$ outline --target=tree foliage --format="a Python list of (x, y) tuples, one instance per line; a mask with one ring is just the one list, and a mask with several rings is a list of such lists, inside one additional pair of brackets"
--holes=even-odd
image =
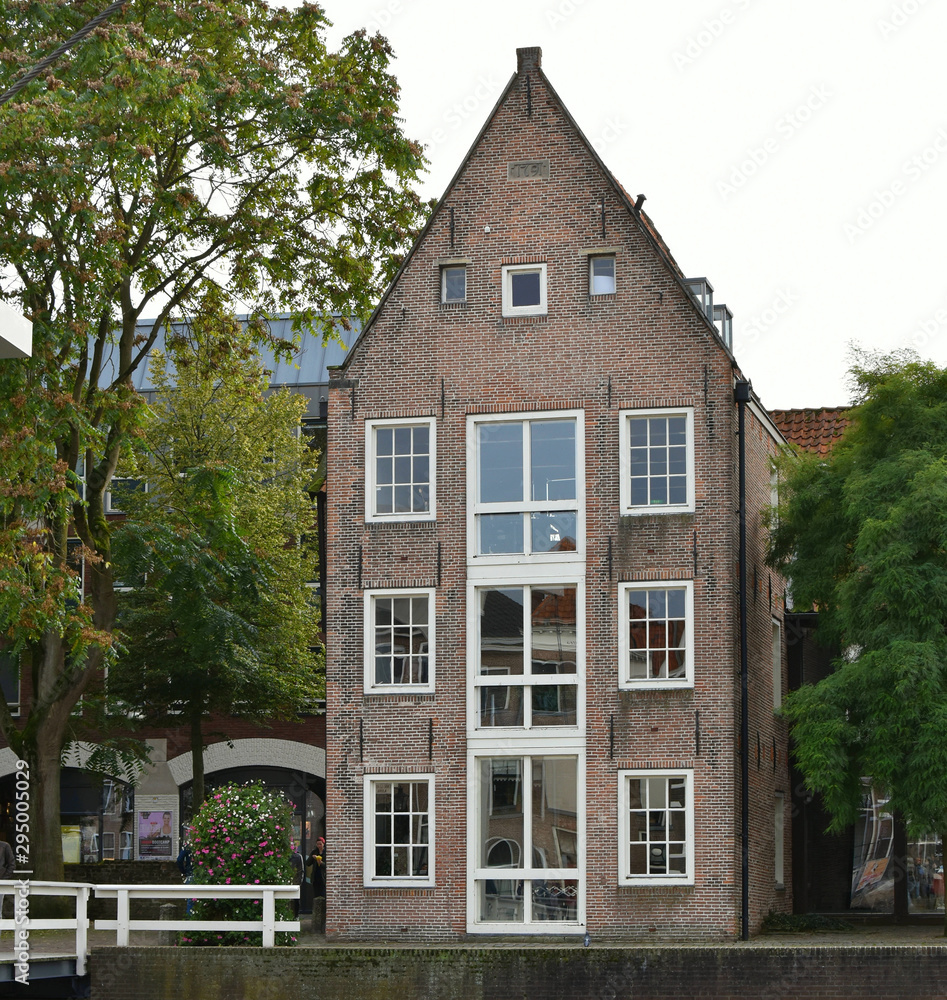
[(134, 709), (133, 715), (159, 725), (189, 724), (192, 736), (195, 807), (203, 801), (204, 724), (216, 713), (257, 721), (294, 714), (325, 692), (322, 660), (313, 653), (318, 627), (318, 612), (308, 599), (316, 554), (305, 532), (315, 524), (315, 510), (307, 490), (316, 460), (299, 431), (305, 399), (284, 389), (267, 395), (268, 378), (249, 339), (235, 320), (226, 320), (211, 310), (169, 341), (167, 359), (157, 351), (152, 360), (157, 397), (152, 418), (138, 443), (134, 474), (148, 487), (124, 493), (121, 502), (129, 517), (115, 535), (115, 556), (132, 588), (120, 598), (118, 624), (123, 648), (109, 674), (109, 696)]
[[(334, 53), (325, 47), (326, 16), (311, 3), (287, 12), (257, 0), (217, 0), (178, 6), (165, 0), (130, 0), (124, 8), (0, 110), (0, 297), (14, 302), (33, 323), (33, 357), (0, 365), (0, 632), (31, 674), (32, 699), (20, 723), (0, 705), (0, 731), (16, 753), (29, 761), (35, 781), (32, 829), (40, 878), (60, 878), (58, 774), (75, 704), (113, 657), (115, 559), (104, 499), (112, 476), (144, 416), (132, 379), (167, 319), (189, 313), (208, 284), (216, 286), (230, 310), (251, 312), (251, 330), (266, 339), (265, 315), (277, 309), (295, 312), (301, 329), (332, 313), (365, 318), (420, 219), (412, 183), (423, 163), (419, 147), (403, 135), (397, 115), (397, 83), (388, 71), (390, 52), (384, 39), (355, 33)], [(92, 0), (0, 0), (0, 85), (3, 89), (100, 11)], [(75, 558), (85, 558), (85, 591), (81, 591)]]
[(904, 354), (863, 358), (852, 370), (857, 393), (849, 427), (830, 455), (785, 459), (778, 520), (772, 532), (771, 560), (791, 577), (795, 607), (818, 609), (821, 641), (843, 651), (831, 675), (790, 695), (784, 709), (792, 722), (797, 759), (810, 787), (821, 792), (838, 830), (857, 818), (866, 776), (906, 819), (912, 833), (947, 830), (947, 452), (947, 371)]

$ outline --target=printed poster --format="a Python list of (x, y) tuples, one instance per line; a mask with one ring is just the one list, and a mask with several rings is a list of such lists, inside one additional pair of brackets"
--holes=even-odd
[(172, 851), (174, 826), (173, 821), (173, 813), (169, 810), (161, 811), (139, 811), (138, 841), (138, 858), (143, 859), (156, 859), (169, 860), (173, 858)]

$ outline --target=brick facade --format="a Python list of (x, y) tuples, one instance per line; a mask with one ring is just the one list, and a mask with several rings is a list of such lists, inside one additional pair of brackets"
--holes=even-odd
[[(327, 777), (332, 854), (327, 924), (331, 939), (452, 940), (474, 933), (585, 933), (606, 939), (725, 937), (739, 932), (741, 890), (738, 516), (737, 363), (693, 298), (657, 232), (595, 155), (541, 71), (539, 49), (519, 50), (518, 70), (371, 321), (330, 383), (327, 652)], [(573, 877), (557, 880), (579, 886), (573, 918), (537, 924), (484, 920), (471, 896), (477, 876), (477, 759), (575, 759), (579, 774), (572, 820), (561, 819), (578, 846)], [(773, 621), (782, 622), (784, 581), (765, 567), (764, 513), (770, 508), (770, 459), (782, 439), (760, 406), (746, 406), (748, 637), (750, 677), (750, 918), (753, 929), (770, 909), (791, 910), (787, 734), (773, 714)], [(478, 728), (469, 679), (474, 671), (477, 586), (527, 585), (537, 565), (540, 580), (574, 584), (578, 596), (576, 725), (488, 732)], [(578, 549), (563, 553), (559, 579), (553, 556), (485, 560), (469, 546), (476, 458), (471, 422), (503, 414), (573, 419), (579, 435)], [(621, 879), (619, 793), (624, 771), (688, 772), (694, 824), (688, 884), (635, 884)], [(623, 583), (692, 583), (693, 684), (653, 690), (619, 687), (619, 610)], [(371, 847), (364, 844), (365, 783), (375, 774), (433, 778), (432, 885), (365, 885)], [(692, 413), (693, 511), (624, 514), (620, 452), (623, 421), (635, 410)], [(432, 588), (436, 636), (433, 691), (366, 693), (365, 592)], [(429, 418), (435, 435), (436, 516), (414, 520), (368, 517), (367, 421)], [(546, 308), (544, 315), (504, 317), (504, 265), (545, 264)], [(598, 255), (615, 258), (615, 294), (590, 295), (589, 258)], [(774, 812), (777, 792), (785, 796), (783, 888), (774, 889)], [(461, 302), (442, 303), (442, 267), (466, 267), (466, 295)], [(532, 858), (520, 861), (536, 892), (539, 863), (535, 840)]]

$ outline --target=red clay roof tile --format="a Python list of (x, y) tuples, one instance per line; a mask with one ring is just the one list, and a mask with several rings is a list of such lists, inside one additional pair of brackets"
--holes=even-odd
[(839, 439), (850, 421), (847, 415), (848, 407), (835, 408), (771, 410), (770, 414), (773, 420), (789, 443), (799, 449), (824, 455), (828, 454)]

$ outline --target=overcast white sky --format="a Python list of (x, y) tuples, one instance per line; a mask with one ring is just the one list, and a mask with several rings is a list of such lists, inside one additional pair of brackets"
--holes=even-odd
[(930, 0), (485, 0), (461, 3), (432, 0), (322, 0), (333, 23), (330, 44), (359, 27), (381, 30), (392, 42), (407, 134), (425, 143), (431, 164), (422, 194), (440, 197), (514, 70), (516, 47), (541, 45), (545, 73), (584, 132), (630, 195), (646, 194), (646, 208), (687, 276), (706, 276), (734, 314), (735, 354), (765, 404), (772, 408), (845, 404), (849, 344), (885, 350), (911, 345), (943, 366), (947, 357), (947, 3)]

